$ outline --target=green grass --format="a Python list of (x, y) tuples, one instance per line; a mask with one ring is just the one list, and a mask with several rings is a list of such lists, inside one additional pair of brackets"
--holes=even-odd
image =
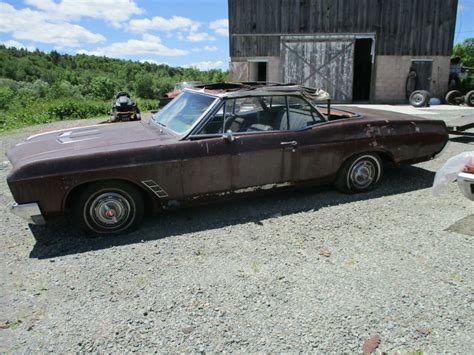
[[(73, 120), (107, 116), (111, 113), (111, 101), (89, 100), (83, 99), (63, 98), (65, 99), (45, 100), (33, 100), (27, 103), (21, 102), (14, 102), (8, 109), (0, 110), (0, 132), (4, 132), (33, 125), (65, 120)], [(138, 99), (137, 103), (141, 111), (146, 111), (158, 107), (158, 100), (144, 100)]]

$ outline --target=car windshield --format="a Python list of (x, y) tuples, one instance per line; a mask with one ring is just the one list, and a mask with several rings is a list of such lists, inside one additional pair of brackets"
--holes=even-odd
[(153, 117), (153, 121), (157, 124), (166, 127), (179, 134), (183, 134), (190, 129), (193, 125), (204, 113), (212, 105), (216, 98), (196, 93), (187, 92), (183, 92), (157, 113)]

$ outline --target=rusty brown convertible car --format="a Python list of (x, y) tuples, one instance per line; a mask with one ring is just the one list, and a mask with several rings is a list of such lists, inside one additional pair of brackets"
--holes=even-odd
[(86, 229), (99, 234), (119, 233), (130, 229), (139, 224), (145, 211), (158, 210), (201, 197), (247, 191), (257, 188), (311, 182), (315, 184), (334, 184), (339, 190), (348, 193), (369, 191), (381, 180), (384, 162), (400, 163), (415, 163), (431, 159), (443, 149), (449, 138), (444, 122), (373, 110), (357, 109), (358, 113), (315, 105), (320, 91), (293, 85), (233, 84), (228, 83), (202, 86), (186, 90), (148, 121), (75, 128), (36, 135), (13, 147), (7, 154), (13, 166), (7, 180), (16, 203), (11, 206), (11, 211), (35, 223), (42, 223), (70, 211), (75, 221)]

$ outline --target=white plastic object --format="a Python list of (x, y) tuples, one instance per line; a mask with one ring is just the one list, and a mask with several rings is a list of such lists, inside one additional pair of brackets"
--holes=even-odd
[(441, 100), (440, 99), (436, 97), (432, 97), (430, 100), (430, 105), (439, 105), (441, 104)]
[(436, 196), (440, 195), (447, 187), (451, 182), (455, 181), (457, 176), (464, 168), (468, 164), (474, 164), (474, 150), (469, 152), (465, 152), (452, 157), (444, 164), (442, 168), (438, 170), (435, 176), (432, 189), (433, 194)]

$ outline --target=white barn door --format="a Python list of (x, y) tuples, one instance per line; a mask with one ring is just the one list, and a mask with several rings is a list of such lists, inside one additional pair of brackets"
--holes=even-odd
[(285, 36), (281, 38), (280, 52), (284, 83), (293, 83), (316, 88), (320, 88), (326, 91), (330, 94), (333, 101), (340, 102), (352, 102), (353, 78), (354, 48), (355, 39), (334, 35), (336, 36)]

